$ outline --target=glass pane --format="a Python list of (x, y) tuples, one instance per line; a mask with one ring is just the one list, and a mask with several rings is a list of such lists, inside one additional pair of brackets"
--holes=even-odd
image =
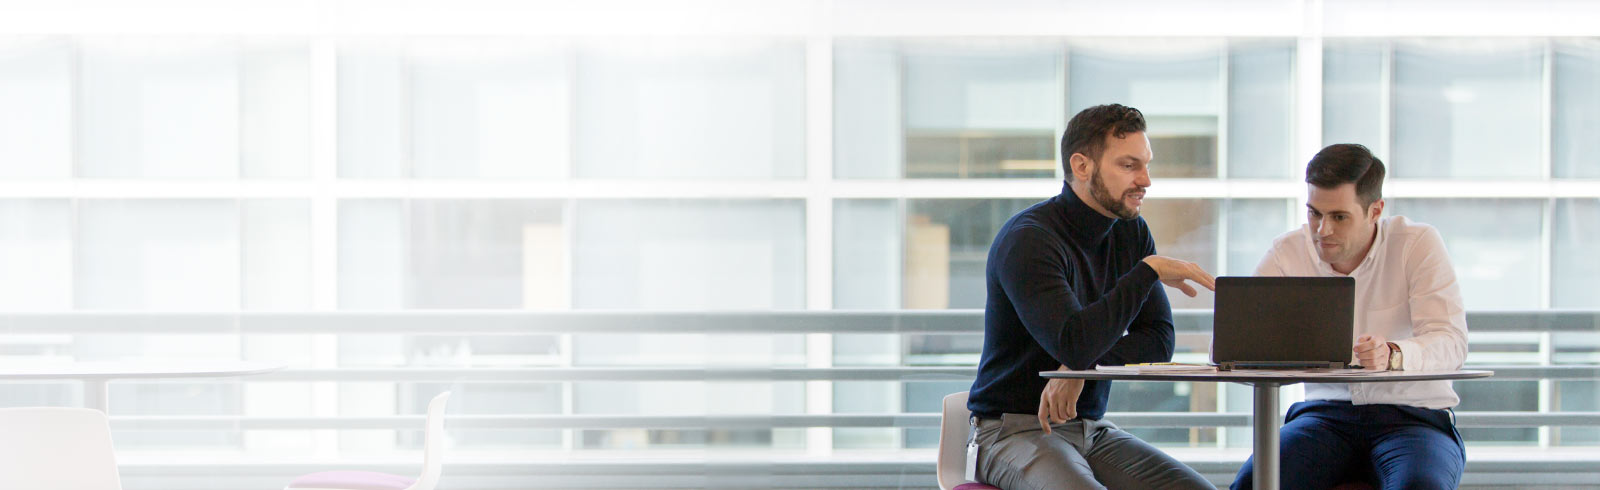
[(1384, 213), (1388, 216), (1405, 216), (1414, 221), (1435, 226), (1441, 234), (1455, 269), (1466, 308), (1470, 311), (1496, 309), (1535, 309), (1541, 306), (1541, 289), (1533, 286), (1543, 281), (1540, 264), (1544, 253), (1540, 242), (1544, 201), (1531, 199), (1389, 199)]
[[(1215, 412), (1216, 383), (1157, 382), (1113, 382), (1106, 409), (1111, 412)], [(1147, 442), (1162, 446), (1190, 446), (1204, 442), (1216, 442), (1215, 429), (1209, 428), (1127, 428), (1128, 432)]]
[(593, 45), (579, 52), (576, 101), (577, 175), (590, 178), (711, 178), (715, 179), (798, 178), (805, 174), (804, 48), (798, 42), (670, 43), (655, 42), (648, 45)]
[(71, 42), (60, 38), (17, 38), (0, 41), (0, 178), (66, 178), (72, 175), (72, 157), (74, 64)]
[(1069, 77), (1070, 115), (1091, 106), (1109, 103), (1120, 103), (1140, 109), (1146, 117), (1154, 156), (1151, 172), (1153, 177), (1213, 178), (1217, 176), (1217, 135), (1222, 108), (1221, 67), (1221, 43), (1190, 40), (1124, 40), (1113, 42), (1074, 45), (1070, 52)]
[(1295, 47), (1291, 41), (1259, 41), (1234, 45), (1229, 52), (1228, 95), (1228, 176), (1234, 178), (1288, 178), (1297, 165), (1291, 161), (1295, 115), (1295, 88), (1293, 84), (1295, 57)]
[(1552, 142), (1553, 176), (1559, 178), (1600, 178), (1600, 140), (1593, 136), (1600, 133), (1600, 81), (1600, 41), (1593, 39), (1565, 40), (1555, 43), (1552, 89)]
[(708, 366), (727, 367), (750, 366), (802, 366), (805, 362), (805, 336), (796, 334), (628, 334), (587, 334), (574, 336), (573, 361), (575, 365), (592, 366)]
[(390, 310), (403, 308), (406, 279), (405, 265), (406, 223), (404, 213), (404, 202), (396, 199), (347, 199), (339, 202), (338, 237), (339, 309), (374, 310)]
[[(901, 304), (900, 278), (904, 251), (898, 201), (886, 199), (861, 199), (834, 201), (834, 310), (859, 309), (879, 310), (898, 309)], [(833, 339), (833, 366), (896, 366), (901, 364), (902, 336), (897, 334), (834, 334)], [(833, 382), (832, 387), (834, 413), (890, 413), (899, 410), (900, 383), (882, 382)], [(834, 448), (883, 448), (899, 447), (897, 430), (886, 428), (838, 428), (833, 430)]]
[(1219, 275), (1254, 275), (1257, 266), (1265, 256), (1275, 238), (1294, 228), (1289, 216), (1291, 201), (1284, 199), (1232, 199), (1227, 202), (1227, 269), (1220, 271), (1207, 271)]
[(568, 57), (555, 46), (526, 45), (503, 39), (488, 41), (433, 41), (413, 46), (407, 54), (415, 178), (470, 178), (493, 177), (541, 178), (564, 177), (567, 173), (570, 140), (570, 129)]
[(1553, 350), (1552, 363), (1557, 364), (1600, 364), (1600, 332), (1552, 332), (1551, 337)]
[(1594, 278), (1600, 277), (1600, 257), (1595, 254), (1595, 244), (1600, 242), (1600, 199), (1556, 199), (1552, 222), (1551, 296), (1551, 306), (1557, 308), (1600, 308), (1600, 294), (1596, 294), (1592, 285)]
[(1394, 151), (1389, 162), (1392, 175), (1405, 178), (1448, 177), (1484, 178), (1497, 177), (1536, 178), (1543, 175), (1541, 156), (1543, 44), (1510, 40), (1461, 40), (1453, 41), (1407, 42), (1396, 45), (1394, 57)]
[[(1327, 40), (1324, 48), (1322, 89), (1323, 129), (1323, 144), (1352, 143), (1365, 145), (1380, 156), (1387, 154), (1388, 140), (1383, 130), (1385, 68), (1388, 51), (1387, 44), (1369, 41)], [(1295, 171), (1303, 171), (1303, 162), (1294, 162)]]
[(570, 292), (566, 275), (568, 238), (561, 218), (562, 208), (559, 202), (520, 200), (418, 200), (409, 202), (408, 308), (433, 309), (519, 309), (523, 308), (565, 309), (570, 306)]
[[(108, 384), (108, 412), (117, 415), (145, 416), (164, 415), (206, 415), (223, 416), (240, 414), (241, 385), (236, 381), (206, 382), (154, 382), (123, 381)], [(150, 450), (169, 449), (237, 449), (243, 432), (230, 430), (172, 430), (160, 431), (114, 430), (112, 436), (119, 450), (134, 448)]]
[(407, 144), (404, 134), (406, 108), (401, 104), (406, 98), (404, 52), (396, 43), (341, 44), (338, 55), (338, 175), (344, 178), (402, 178), (409, 175)]
[(307, 42), (279, 42), (257, 41), (245, 43), (241, 63), (241, 100), (240, 171), (242, 176), (250, 178), (303, 178), (311, 176), (311, 89), (310, 48)]
[(985, 269), (989, 248), (1000, 227), (1014, 214), (1038, 201), (1031, 199), (916, 199), (907, 201), (904, 258), (900, 308), (916, 309), (983, 308), (986, 296)]
[(76, 308), (91, 310), (228, 311), (240, 307), (240, 228), (237, 202), (230, 200), (152, 200), (82, 200), (78, 202), (76, 246), (73, 289)]
[(402, 335), (389, 334), (359, 335), (342, 335), (339, 349), (340, 365), (377, 367), (408, 366), (502, 367), (511, 366), (553, 366), (561, 364), (560, 347), (556, 336), (546, 335), (450, 335), (447, 331), (434, 334)]
[[(841, 381), (833, 383), (833, 412), (840, 414), (871, 414), (894, 413), (899, 411), (904, 389), (909, 383), (874, 381), (858, 382)], [(900, 447), (903, 431), (891, 428), (834, 428), (833, 433), (833, 447), (843, 449), (887, 449)], [(964, 386), (950, 392), (963, 391), (969, 388)], [(842, 337), (836, 337), (836, 345)]]
[[(904, 413), (927, 413), (936, 414), (941, 413), (943, 397), (951, 393), (967, 391), (972, 383), (963, 381), (936, 381), (932, 382), (912, 382), (904, 383)], [(936, 428), (915, 428), (913, 429), (904, 429), (904, 448), (938, 448), (940, 430)]]
[(980, 361), (984, 337), (980, 334), (947, 335), (943, 334), (920, 334), (907, 336), (907, 356), (904, 362), (907, 365), (930, 366), (974, 366)]
[(72, 309), (73, 245), (73, 220), (71, 203), (64, 199), (36, 199), (16, 200), (0, 200), (0, 272), (0, 311), (64, 311)]
[[(1573, 381), (1555, 381), (1557, 409), (1563, 412), (1592, 412), (1600, 411), (1600, 384), (1593, 380), (1577, 380)], [(1554, 430), (1552, 445), (1569, 446), (1591, 446), (1600, 445), (1600, 428), (1592, 427), (1560, 427)], [(1592, 351), (1595, 343), (1591, 340), (1590, 348)]]
[[(1456, 407), (1456, 411), (1462, 413), (1478, 411), (1514, 412), (1539, 412), (1539, 387), (1536, 381), (1492, 381), (1463, 381), (1452, 383), (1461, 400), (1461, 404)], [(1459, 432), (1468, 446), (1532, 446), (1538, 444), (1538, 428), (1460, 428)]]
[(900, 55), (895, 45), (884, 40), (835, 40), (833, 92), (833, 114), (834, 176), (841, 179), (852, 178), (886, 179), (900, 177), (902, 158)]
[[(418, 383), (412, 390), (402, 385), (399, 413), (420, 415), (426, 413), (428, 403), (435, 394), (448, 390), (453, 392), (445, 414), (500, 415), (556, 415), (562, 412), (563, 389), (560, 383)], [(560, 450), (562, 442), (562, 429), (462, 429), (453, 427), (448, 430), (453, 447), (466, 450), (479, 449), (501, 452), (509, 449)], [(405, 449), (421, 450), (425, 441), (421, 430), (400, 431), (402, 437), (399, 445)], [(381, 449), (396, 446), (393, 437), (379, 442), (386, 443)], [(395, 412), (392, 401), (385, 408), (390, 412)], [(379, 398), (386, 401), (394, 398)]]
[[(1219, 216), (1224, 201), (1212, 199), (1157, 199), (1146, 199), (1141, 213), (1148, 225), (1155, 241), (1158, 254), (1196, 263), (1205, 270), (1214, 274), (1218, 270)], [(1198, 296), (1191, 298), (1175, 288), (1163, 286), (1173, 309), (1199, 308), (1210, 309), (1214, 302), (1214, 292), (1200, 288)]]
[(240, 54), (233, 43), (221, 41), (162, 41), (106, 38), (84, 41), (81, 56), (78, 161), (81, 176), (105, 178), (233, 178), (239, 176), (240, 134)]
[(242, 296), (243, 308), (247, 310), (294, 311), (307, 311), (311, 309), (313, 285), (312, 258), (311, 203), (307, 200), (245, 200), (240, 203), (241, 234)]
[(680, 310), (713, 309), (801, 309), (805, 303), (804, 206), (797, 200), (696, 201), (692, 200), (594, 200), (578, 202), (574, 252), (574, 306), (578, 308)]
[(1056, 132), (1061, 104), (1060, 76), (1062, 59), (1060, 48), (1036, 46), (951, 46), (926, 46), (908, 50), (903, 61), (905, 69), (905, 168), (907, 177), (950, 178), (1015, 178), (1056, 176)]
[(901, 233), (898, 202), (887, 199), (857, 199), (834, 201), (834, 258), (833, 263), (834, 309), (894, 309), (900, 306), (900, 279), (903, 248), (900, 241)]
[[(1522, 364), (1529, 365), (1543, 362), (1540, 344), (1540, 333), (1478, 331), (1469, 333), (1466, 364), (1471, 365), (1498, 364)], [(1466, 307), (1471, 311), (1472, 305)]]

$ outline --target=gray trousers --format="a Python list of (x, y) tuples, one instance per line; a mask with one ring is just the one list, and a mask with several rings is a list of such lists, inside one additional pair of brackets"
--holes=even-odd
[(1199, 489), (1214, 490), (1214, 486), (1191, 468), (1109, 422), (1078, 419), (1052, 426), (1052, 434), (1044, 435), (1036, 415), (1004, 414), (1001, 419), (983, 419), (974, 424), (975, 438), (979, 446), (977, 480), (1007, 490), (1084, 489)]

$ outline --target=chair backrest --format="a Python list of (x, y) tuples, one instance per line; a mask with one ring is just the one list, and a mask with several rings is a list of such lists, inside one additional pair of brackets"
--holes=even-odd
[(0, 489), (105, 490), (122, 490), (110, 430), (105, 414), (98, 410), (62, 407), (0, 408)]
[(968, 481), (964, 479), (965, 464), (965, 450), (970, 428), (970, 413), (967, 408), (968, 392), (960, 392), (945, 396), (942, 403), (941, 424), (936, 470), (937, 481), (942, 489), (948, 490)]
[(425, 427), (424, 440), (424, 469), (417, 481), (406, 490), (433, 490), (438, 484), (442, 471), (443, 448), (446, 437), (444, 430), (444, 411), (451, 393), (447, 391), (435, 396), (428, 405)]

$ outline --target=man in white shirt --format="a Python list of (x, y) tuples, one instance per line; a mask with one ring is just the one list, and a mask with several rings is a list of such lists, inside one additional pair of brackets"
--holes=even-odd
[[(1326, 147), (1310, 160), (1306, 172), (1308, 225), (1279, 236), (1255, 273), (1260, 276), (1349, 276), (1356, 279), (1354, 359), (1367, 369), (1448, 370), (1461, 368), (1467, 349), (1465, 312), (1453, 268), (1437, 229), (1401, 216), (1385, 217), (1381, 190), (1385, 166), (1362, 145), (1338, 144)], [(1280, 436), (1282, 489), (1325, 489), (1353, 481), (1366, 481), (1381, 489), (1456, 489), (1464, 467), (1464, 447), (1449, 409), (1460, 402), (1449, 381), (1352, 384), (1306, 384), (1306, 401), (1290, 406)], [(1248, 460), (1237, 476), (1233, 489), (1252, 488), (1252, 465)]]

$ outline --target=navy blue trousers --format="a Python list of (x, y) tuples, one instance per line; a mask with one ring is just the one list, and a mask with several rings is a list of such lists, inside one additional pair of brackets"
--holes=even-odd
[[(1328, 489), (1343, 483), (1365, 481), (1381, 489), (1455, 489), (1465, 468), (1464, 445), (1448, 410), (1433, 410), (1400, 405), (1354, 405), (1347, 401), (1307, 401), (1291, 405), (1280, 433), (1280, 473), (1282, 489)], [(1252, 488), (1252, 458), (1244, 464), (1231, 488), (1237, 490)]]

